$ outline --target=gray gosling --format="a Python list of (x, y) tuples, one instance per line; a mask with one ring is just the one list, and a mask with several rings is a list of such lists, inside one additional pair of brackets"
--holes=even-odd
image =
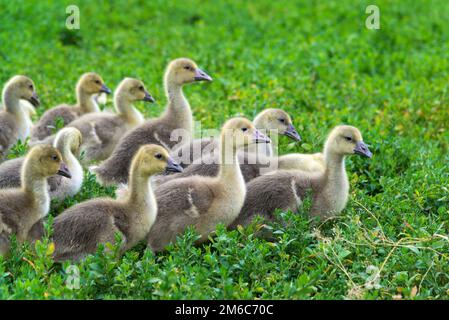
[(157, 203), (149, 182), (149, 176), (164, 170), (182, 170), (182, 168), (171, 159), (168, 153), (163, 147), (156, 145), (145, 145), (140, 147), (133, 159), (130, 172), (130, 190), (121, 199), (102, 198), (87, 201), (74, 206), (66, 210), (54, 220), (54, 227), (53, 240), (55, 244), (54, 261), (63, 261), (68, 260), (77, 261), (89, 254), (95, 252), (99, 244), (114, 243), (117, 232), (123, 238), (120, 247), (121, 254), (132, 247), (147, 236), (156, 218), (157, 210)]
[[(115, 114), (109, 111), (90, 113), (83, 115), (69, 124), (68, 127), (77, 128), (82, 134), (83, 142), (81, 146), (81, 153), (83, 153), (82, 164), (86, 166), (93, 161), (100, 161), (108, 158), (111, 154), (120, 139), (130, 130), (143, 123), (144, 119), (142, 115), (133, 105), (136, 101), (141, 101), (154, 102), (153, 98), (146, 89), (142, 81), (131, 78), (125, 78), (121, 82), (115, 92), (114, 96)], [(50, 136), (43, 141), (50, 143), (54, 140), (54, 136)]]
[[(209, 176), (217, 176), (219, 169), (218, 158), (219, 143), (219, 139), (195, 139), (189, 144), (184, 144), (172, 153), (173, 158), (182, 165), (185, 169), (182, 173), (167, 175), (156, 175), (151, 179), (156, 187), (171, 180), (194, 175)], [(267, 143), (263, 144), (253, 143), (240, 150), (238, 154), (240, 166), (244, 179), (246, 183), (253, 179), (270, 170), (270, 163), (277, 160), (273, 156), (272, 143)], [(268, 132), (275, 129), (279, 134), (284, 135), (296, 141), (301, 141), (300, 136), (293, 125), (290, 116), (284, 111), (280, 109), (266, 109), (257, 115), (253, 123), (256, 128), (262, 132)], [(189, 161), (194, 161), (189, 166), (182, 155), (190, 155)], [(203, 156), (195, 157), (193, 150), (204, 152)], [(278, 167), (274, 162), (273, 170)], [(285, 161), (287, 165), (291, 162)]]
[[(209, 138), (204, 138), (200, 139), (194, 139), (189, 143), (185, 143), (174, 149), (171, 153), (174, 159), (178, 162), (185, 168), (193, 164), (197, 164), (201, 163), (202, 158), (214, 157), (218, 153), (219, 147), (219, 139)], [(280, 135), (284, 135), (296, 141), (300, 141), (301, 139), (292, 122), (291, 118), (288, 113), (280, 109), (269, 108), (259, 113), (255, 118), (253, 123), (256, 128), (264, 133), (268, 133), (272, 130), (276, 130)], [(265, 158), (270, 157), (274, 155), (272, 144), (252, 144), (243, 149), (246, 153), (253, 153)], [(210, 172), (216, 173), (218, 166)]]
[[(82, 186), (83, 180), (83, 170), (77, 158), (79, 152), (79, 148), (82, 140), (80, 131), (75, 128), (63, 128), (57, 135), (53, 145), (61, 154), (63, 160), (71, 174), (71, 179), (67, 179), (59, 175), (52, 176), (47, 179), (50, 198), (53, 199), (64, 200), (65, 198), (73, 196), (78, 193)], [(20, 188), (22, 179), (21, 172), (26, 157), (18, 158), (6, 161), (0, 165), (0, 188)]]
[(26, 76), (18, 75), (11, 78), (5, 85), (2, 92), (3, 108), (0, 112), (0, 161), (5, 159), (10, 149), (18, 140), (25, 141), (28, 136), (29, 136), (32, 124), (30, 117), (30, 111), (21, 100), (26, 100), (37, 107), (40, 103), (39, 99), (35, 90), (35, 86), (32, 80)]
[(349, 189), (349, 183), (345, 168), (345, 156), (355, 154), (371, 158), (372, 154), (363, 140), (360, 131), (352, 126), (342, 125), (334, 128), (328, 137), (324, 146), (325, 168), (324, 174), (320, 172), (310, 173), (299, 170), (282, 170), (263, 175), (251, 181), (247, 186), (247, 193), (244, 205), (238, 218), (232, 224), (230, 228), (234, 228), (238, 225), (248, 225), (258, 215), (273, 221), (275, 209), (295, 212), (302, 203), (308, 188), (312, 190), (312, 199), (311, 216), (319, 216), (325, 219), (339, 214), (345, 207), (348, 199)]
[(182, 131), (185, 138), (190, 140), (193, 132), (193, 120), (190, 106), (183, 93), (182, 89), (184, 85), (198, 81), (212, 81), (212, 78), (199, 68), (191, 59), (181, 58), (173, 61), (169, 64), (165, 73), (164, 82), (168, 103), (165, 112), (158, 118), (150, 120), (127, 133), (120, 141), (110, 157), (97, 167), (90, 168), (96, 175), (99, 182), (103, 185), (112, 185), (122, 183), (127, 183), (129, 167), (133, 156), (141, 145), (150, 143), (164, 146), (168, 151), (178, 142), (171, 139), (172, 132), (175, 130)]
[(94, 98), (97, 94), (102, 93), (110, 94), (111, 90), (106, 86), (102, 78), (98, 74), (91, 72), (82, 75), (79, 80), (76, 87), (77, 104), (75, 105), (62, 104), (52, 108), (45, 112), (33, 128), (31, 134), (33, 140), (42, 140), (51, 135), (56, 126), (56, 118), (62, 118), (64, 122), (64, 127), (80, 116), (87, 113), (96, 112), (100, 110)]
[(34, 241), (37, 234), (33, 234), (36, 225), (42, 226), (41, 220), (48, 214), (50, 203), (47, 186), (47, 177), (57, 174), (70, 178), (70, 173), (67, 167), (62, 161), (62, 157), (60, 153), (56, 148), (46, 145), (40, 145), (32, 148), (27, 155), (23, 165), (21, 178), (22, 178), (21, 188), (9, 189), (4, 189), (0, 190), (0, 255), (6, 255), (10, 249), (10, 239), (11, 235), (15, 235), (17, 240), (20, 244), (26, 241)]
[(237, 150), (242, 148), (251, 143), (257, 142), (262, 143), (270, 143), (269, 139), (257, 130), (251, 122), (244, 118), (233, 118), (224, 124), (220, 139), (220, 169), (218, 175), (214, 177), (193, 176), (170, 181), (158, 188), (155, 193), (158, 206), (158, 215), (148, 237), (148, 246), (154, 251), (161, 251), (189, 226), (194, 226), (201, 236), (200, 242), (205, 241), (210, 233), (214, 231), (217, 224), (222, 223), (227, 226), (236, 218), (241, 209), (245, 198), (246, 186), (237, 161)]

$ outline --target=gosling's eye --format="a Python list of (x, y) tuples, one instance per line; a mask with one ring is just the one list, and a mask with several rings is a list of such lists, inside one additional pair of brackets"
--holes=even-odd
[(285, 119), (278, 119), (281, 123), (285, 123)]
[(187, 65), (183, 67), (185, 68), (183, 69), (187, 70), (191, 70), (191, 66)]
[(144, 87), (143, 86), (139, 86), (139, 90), (143, 91), (144, 89)]
[(96, 85), (97, 84), (100, 84), (101, 83), (100, 80), (95, 80)]
[(55, 155), (54, 154), (51, 158), (53, 161), (57, 161), (58, 159), (59, 158)]
[(162, 155), (158, 153), (158, 154), (155, 155), (155, 158), (158, 159), (162, 159)]
[(33, 85), (31, 83), (29, 86), (29, 89), (33, 90)]
[(249, 129), (245, 127), (246, 128), (241, 128), (242, 131), (245, 132)]
[(348, 136), (344, 138), (348, 141), (352, 141), (352, 137), (348, 137)]

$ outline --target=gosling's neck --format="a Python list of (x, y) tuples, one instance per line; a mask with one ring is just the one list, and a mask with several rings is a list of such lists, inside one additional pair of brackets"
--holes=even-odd
[(49, 198), (47, 184), (47, 177), (36, 176), (34, 171), (29, 162), (31, 160), (25, 160), (22, 171), (22, 175), (21, 180), (22, 189), (25, 193), (25, 194), (29, 195), (36, 206), (44, 205), (43, 212), (39, 212), (40, 218), (46, 215), (48, 211), (48, 204)]
[(21, 112), (20, 99), (12, 92), (6, 88), (3, 93), (3, 97), (2, 98), (5, 110), (10, 113), (16, 115), (17, 115)]
[(326, 166), (325, 171), (325, 175), (327, 183), (332, 183), (338, 185), (342, 185), (347, 182), (347, 176), (345, 168), (345, 156), (331, 151), (327, 148), (325, 148), (324, 153), (324, 158)]
[(70, 143), (68, 143), (61, 138), (55, 141), (54, 146), (56, 148), (61, 152), (62, 158), (64, 162), (68, 167), (71, 172), (74, 171), (74, 168), (80, 166), (78, 159), (77, 159), (72, 150)]
[(132, 125), (138, 125), (144, 122), (144, 119), (141, 113), (133, 106), (132, 102), (121, 94), (117, 94), (114, 98), (114, 103), (117, 113), (127, 124)]
[(93, 95), (85, 92), (85, 91), (79, 88), (77, 88), (77, 101), (79, 109), (82, 114), (94, 112), (99, 112), (100, 110), (98, 104), (96, 103)]
[(218, 177), (219, 181), (221, 181), (231, 186), (242, 184), (244, 185), (244, 181), (243, 176), (240, 169), (239, 162), (237, 154), (237, 149), (233, 141), (231, 146), (228, 142), (223, 135), (221, 138), (220, 151), (220, 167)]
[(338, 214), (343, 210), (347, 202), (349, 193), (349, 183), (346, 174), (343, 155), (334, 153), (329, 150), (325, 147), (324, 153), (324, 157), (326, 168), (323, 176), (320, 178), (312, 180), (312, 184), (317, 183), (319, 187), (314, 196), (311, 213), (314, 216), (318, 215), (324, 218)]
[(134, 211), (142, 214), (150, 212), (156, 210), (156, 201), (151, 185), (150, 181), (149, 176), (142, 174), (138, 168), (131, 168), (131, 171), (129, 183), (129, 189), (128, 194), (124, 201), (130, 206), (139, 210)]
[(21, 141), (25, 141), (25, 140), (29, 135), (32, 123), (29, 112), (27, 112), (21, 103), (19, 98), (14, 95), (10, 90), (6, 89), (3, 94), (3, 100), (4, 106), (6, 111), (14, 116), (18, 124), (18, 137)]
[(192, 136), (193, 128), (193, 121), (191, 109), (189, 104), (183, 93), (183, 85), (177, 83), (166, 78), (165, 85), (166, 94), (168, 101), (168, 105), (164, 117), (170, 119), (170, 123), (176, 128), (180, 128), (188, 131)]

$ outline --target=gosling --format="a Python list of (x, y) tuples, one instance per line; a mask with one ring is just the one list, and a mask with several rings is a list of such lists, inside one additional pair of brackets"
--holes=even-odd
[[(143, 123), (144, 119), (142, 115), (133, 105), (134, 102), (141, 101), (154, 102), (154, 98), (147, 91), (142, 81), (131, 78), (125, 78), (119, 85), (114, 94), (114, 103), (117, 113), (105, 112), (88, 113), (71, 122), (68, 127), (76, 128), (82, 133), (83, 141), (81, 148), (81, 153), (83, 154), (82, 163), (87, 166), (90, 162), (103, 160), (109, 157), (120, 139), (131, 129)], [(54, 139), (53, 135), (44, 140), (45, 143), (50, 143)]]
[(238, 225), (247, 225), (258, 215), (270, 220), (274, 219), (273, 215), (276, 209), (295, 212), (302, 203), (309, 188), (312, 192), (312, 200), (311, 215), (326, 218), (339, 214), (345, 207), (348, 200), (349, 188), (349, 183), (346, 172), (344, 160), (346, 156), (355, 154), (370, 158), (372, 157), (372, 153), (364, 142), (360, 131), (353, 126), (343, 125), (334, 128), (328, 137), (324, 146), (325, 172), (308, 173), (301, 170), (282, 170), (263, 175), (251, 181), (247, 186), (247, 193), (244, 205), (239, 216), (229, 228), (234, 228)]
[(269, 139), (259, 132), (250, 121), (244, 118), (234, 118), (226, 122), (222, 129), (220, 140), (220, 169), (218, 175), (214, 177), (195, 176), (177, 179), (166, 183), (156, 190), (156, 196), (158, 208), (158, 215), (148, 237), (148, 246), (154, 251), (161, 251), (189, 226), (194, 226), (201, 236), (200, 242), (205, 241), (210, 233), (214, 231), (217, 224), (222, 223), (228, 226), (238, 215), (242, 207), (245, 198), (246, 188), (237, 157), (237, 151), (254, 142), (263, 143), (270, 143)]
[(91, 169), (96, 175), (99, 182), (103, 185), (112, 185), (122, 183), (127, 183), (129, 169), (132, 157), (141, 145), (150, 143), (161, 145), (168, 149), (172, 148), (177, 142), (172, 139), (171, 135), (175, 130), (183, 134), (183, 138), (190, 140), (193, 132), (193, 120), (190, 106), (183, 93), (182, 89), (184, 85), (199, 81), (212, 81), (212, 78), (199, 68), (192, 60), (184, 58), (173, 60), (168, 66), (164, 78), (164, 82), (168, 103), (164, 114), (158, 118), (150, 120), (127, 133), (120, 141), (109, 158), (104, 161), (100, 166)]
[(56, 127), (56, 123), (57, 119), (62, 119), (64, 127), (82, 115), (93, 112), (98, 112), (99, 110), (98, 104), (96, 103), (95, 96), (101, 93), (111, 94), (111, 90), (106, 86), (102, 78), (98, 74), (91, 72), (82, 75), (79, 80), (76, 87), (77, 103), (76, 105), (63, 104), (52, 108), (45, 112), (37, 123), (36, 123), (31, 132), (32, 140), (40, 141), (51, 135)]
[[(71, 197), (78, 193), (82, 186), (83, 180), (83, 170), (77, 158), (82, 139), (81, 134), (76, 128), (63, 128), (57, 135), (53, 146), (61, 153), (62, 159), (67, 166), (71, 174), (71, 179), (66, 179), (58, 174), (47, 178), (49, 194), (51, 199), (56, 199), (61, 201), (68, 197)], [(9, 160), (0, 165), (0, 188), (17, 188), (21, 187), (21, 171), (26, 158), (22, 157)]]
[(74, 206), (65, 211), (54, 220), (54, 229), (53, 240), (55, 244), (54, 261), (63, 261), (68, 260), (77, 261), (89, 254), (95, 252), (99, 244), (109, 243), (114, 244), (116, 232), (123, 238), (119, 248), (121, 253), (131, 248), (146, 237), (155, 220), (157, 212), (157, 204), (149, 180), (150, 176), (165, 169), (178, 171), (183, 169), (171, 159), (168, 153), (163, 147), (155, 145), (145, 145), (140, 147), (133, 159), (130, 172), (130, 189), (128, 193), (118, 200), (106, 198), (87, 201)]
[[(219, 139), (203, 138), (201, 139), (195, 139), (189, 143), (185, 143), (174, 149), (171, 153), (175, 160), (179, 162), (185, 169), (190, 165), (198, 164), (202, 162), (206, 163), (210, 163), (210, 157), (215, 157), (219, 147)], [(259, 113), (255, 118), (253, 122), (254, 126), (263, 132), (276, 131), (279, 135), (284, 135), (295, 141), (300, 141), (301, 138), (293, 124), (290, 115), (282, 109), (269, 108)], [(273, 146), (270, 142), (269, 144), (252, 144), (243, 149), (246, 154), (250, 153), (251, 155), (246, 155), (247, 161), (244, 163), (256, 163), (258, 155), (264, 159), (274, 156)], [(218, 166), (214, 169), (207, 170), (212, 173), (217, 173)], [(196, 167), (195, 173), (202, 170)], [(200, 160), (205, 159), (205, 161)]]
[(9, 152), (10, 148), (20, 139), (23, 143), (29, 135), (31, 127), (30, 111), (20, 99), (28, 101), (36, 107), (40, 104), (39, 98), (35, 90), (35, 86), (32, 80), (26, 76), (18, 75), (11, 78), (5, 85), (2, 94), (4, 108), (0, 113), (0, 161), (4, 160)]
[(33, 241), (36, 235), (33, 232), (42, 220), (48, 213), (50, 205), (50, 198), (48, 194), (47, 183), (47, 178), (53, 175), (58, 174), (70, 179), (70, 173), (67, 167), (62, 161), (62, 157), (59, 151), (52, 146), (44, 145), (40, 145), (32, 148), (27, 155), (23, 165), (21, 178), (22, 178), (21, 188), (9, 189), (4, 189), (0, 190), (0, 255), (6, 255), (10, 250), (10, 239), (11, 235), (15, 235), (19, 245), (26, 241)]

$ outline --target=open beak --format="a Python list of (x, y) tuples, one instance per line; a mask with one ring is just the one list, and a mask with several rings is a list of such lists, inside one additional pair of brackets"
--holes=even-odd
[(145, 95), (143, 99), (143, 101), (150, 102), (150, 103), (154, 103), (155, 101), (155, 99), (146, 91), (145, 90)]
[(110, 89), (104, 84), (103, 83), (100, 89), (101, 90), (99, 91), (107, 94), (111, 94), (112, 93), (111, 89)]
[(271, 143), (270, 137), (269, 139), (266, 135), (265, 135), (260, 132), (260, 131), (256, 129), (254, 132), (253, 136), (253, 140), (252, 142), (257, 144), (260, 143)]
[(72, 177), (70, 172), (68, 168), (65, 163), (61, 162), (60, 167), (57, 173), (57, 174), (70, 179)]
[(167, 162), (166, 171), (169, 172), (182, 172), (183, 170), (182, 166), (176, 162), (171, 158), (169, 158)]
[(27, 100), (35, 107), (38, 107), (40, 104), (40, 100), (36, 92), (33, 92), (32, 96)]
[(208, 74), (201, 70), (202, 69), (197, 68), (195, 71), (195, 75), (194, 80), (197, 81), (212, 81), (212, 79)]
[(296, 141), (301, 141), (301, 137), (300, 136), (293, 125), (291, 124), (289, 124), (285, 132), (284, 131), (284, 135)]
[(372, 157), (372, 153), (369, 149), (367, 145), (362, 141), (360, 141), (356, 143), (356, 146), (354, 150), (354, 153), (362, 156), (370, 158)]

